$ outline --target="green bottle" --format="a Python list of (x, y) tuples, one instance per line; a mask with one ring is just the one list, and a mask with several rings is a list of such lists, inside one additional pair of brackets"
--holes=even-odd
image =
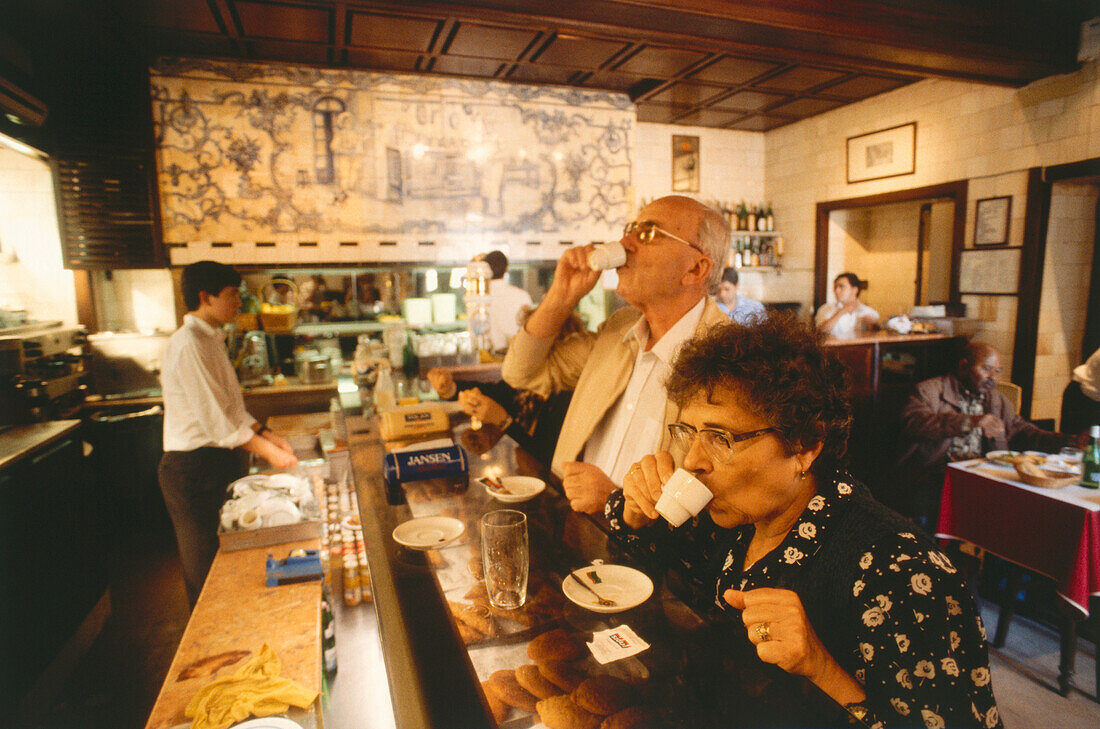
[(1100, 488), (1100, 425), (1093, 425), (1090, 429), (1090, 442), (1084, 453), (1082, 461), (1082, 477), (1080, 485), (1089, 488), (1096, 489)]

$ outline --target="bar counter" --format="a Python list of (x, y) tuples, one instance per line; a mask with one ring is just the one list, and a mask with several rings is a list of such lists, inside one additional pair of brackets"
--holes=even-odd
[[(474, 437), (452, 416), (454, 441), (469, 446), (470, 477), (406, 483), (389, 503), (381, 467), (387, 445), (380, 440), (376, 420), (347, 417), (349, 444), (396, 727), (402, 729), (444, 727), (542, 727), (539, 716), (528, 709), (512, 708), (494, 721), (483, 685), (498, 673), (536, 662), (527, 652), (531, 639), (559, 627), (581, 651), (571, 665), (584, 676), (610, 675), (628, 684), (659, 726), (843, 725), (851, 716), (812, 685), (731, 647), (736, 633), (728, 622), (709, 623), (676, 597), (676, 586), (653, 574), (653, 595), (636, 607), (613, 614), (594, 613), (565, 599), (561, 583), (568, 572), (598, 559), (622, 563), (610, 550), (603, 521), (573, 512), (546, 471), (509, 439), (486, 427)], [(530, 536), (531, 572), (527, 605), (515, 611), (498, 610), (478, 601), (485, 588), (480, 579), (479, 517), (499, 507), (525, 512)], [(413, 551), (394, 542), (392, 529), (410, 518), (441, 515), (459, 519), (466, 529), (456, 541), (436, 550)], [(594, 631), (623, 626), (631, 627), (650, 647), (639, 654), (604, 665), (598, 664), (584, 645)], [(528, 502), (500, 504), (475, 479), (482, 475), (536, 475), (552, 484)], [(481, 624), (472, 632), (470, 622)]]
[(82, 421), (76, 420), (60, 420), (14, 426), (0, 432), (0, 470), (40, 450), (77, 429)]

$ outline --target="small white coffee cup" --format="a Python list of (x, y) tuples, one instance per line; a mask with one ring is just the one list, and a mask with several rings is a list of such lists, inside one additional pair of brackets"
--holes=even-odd
[(589, 255), (588, 259), (589, 265), (592, 270), (601, 271), (620, 267), (626, 263), (626, 252), (624, 247), (618, 242), (610, 242), (596, 245)]
[(674, 527), (678, 527), (690, 518), (698, 515), (714, 496), (709, 489), (687, 471), (679, 467), (662, 487), (662, 493), (655, 506), (656, 511)]

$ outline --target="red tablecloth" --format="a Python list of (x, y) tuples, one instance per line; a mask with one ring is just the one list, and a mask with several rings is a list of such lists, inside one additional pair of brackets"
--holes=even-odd
[(1010, 561), (1053, 578), (1057, 582), (1059, 595), (1087, 617), (1089, 595), (1100, 595), (1100, 492), (1077, 486), (1051, 489), (1032, 487), (1012, 479), (1014, 471), (981, 461), (969, 461), (948, 465), (942, 497), (937, 537), (966, 540)]

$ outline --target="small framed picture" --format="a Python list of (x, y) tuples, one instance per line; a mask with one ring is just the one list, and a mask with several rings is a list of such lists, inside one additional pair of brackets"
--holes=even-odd
[(982, 199), (976, 202), (974, 240), (974, 246), (1004, 246), (1008, 244), (1012, 196), (1002, 196)]
[(907, 124), (853, 137), (847, 138), (847, 182), (852, 183), (911, 174), (915, 173), (916, 131), (916, 121)]
[(671, 187), (673, 192), (700, 192), (700, 141), (698, 136), (672, 135), (672, 183)]

